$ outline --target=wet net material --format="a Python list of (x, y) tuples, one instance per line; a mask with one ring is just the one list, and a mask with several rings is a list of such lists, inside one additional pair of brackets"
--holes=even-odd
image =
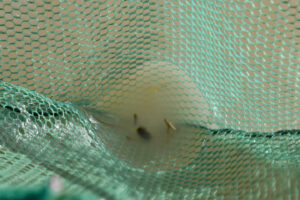
[[(177, 1), (87, 0), (17, 1), (5, 0), (0, 3), (0, 199), (28, 199), (27, 193), (34, 191), (38, 199), (55, 199), (55, 195), (70, 194), (66, 199), (300, 199), (300, 101), (299, 79), (300, 11), (299, 1), (262, 0), (258, 1)], [(47, 186), (54, 176), (59, 177), (62, 186), (59, 191)]]

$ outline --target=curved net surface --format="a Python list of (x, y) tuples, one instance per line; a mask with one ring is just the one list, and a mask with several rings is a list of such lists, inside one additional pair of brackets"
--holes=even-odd
[[(87, 0), (17, 1), (5, 0), (0, 3), (0, 197), (10, 198), (6, 192), (21, 188), (19, 200), (27, 189), (38, 188), (48, 183), (52, 176), (59, 176), (64, 189), (56, 194), (86, 195), (81, 199), (284, 199), (300, 199), (300, 101), (299, 79), (300, 65), (300, 5), (298, 1), (263, 0), (257, 1), (157, 1)], [(37, 190), (46, 200), (45, 190)]]

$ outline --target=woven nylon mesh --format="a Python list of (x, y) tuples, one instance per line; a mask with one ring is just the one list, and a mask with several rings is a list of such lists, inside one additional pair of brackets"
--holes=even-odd
[[(300, 142), (299, 71), (300, 5), (298, 0), (282, 1), (276, 0), (242, 1), (237, 0), (219, 1), (159, 1), (87, 0), (17, 1), (5, 0), (0, 2), (0, 153), (0, 189), (38, 187), (55, 174), (63, 179), (64, 191), (74, 194), (86, 193), (89, 197), (112, 199), (300, 199)], [(142, 127), (142, 133), (137, 130)]]

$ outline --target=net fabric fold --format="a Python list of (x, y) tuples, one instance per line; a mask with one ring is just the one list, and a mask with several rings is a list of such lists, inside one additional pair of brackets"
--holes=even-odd
[[(71, 192), (84, 191), (95, 196), (110, 199), (294, 199), (299, 198), (299, 163), (300, 159), (299, 124), (299, 14), (300, 6), (298, 1), (263, 0), (259, 1), (124, 1), (118, 0), (88, 1), (0, 1), (0, 140), (1, 144), (0, 183), (1, 188), (37, 186), (47, 181), (54, 173), (60, 175), (66, 182), (65, 189)], [(145, 113), (153, 113), (154, 118), (159, 118), (165, 112), (178, 131), (167, 145), (152, 144), (158, 137), (154, 134), (150, 144), (141, 142), (132, 127), (127, 128), (127, 113), (131, 121), (134, 113), (132, 108), (136, 106), (143, 113), (138, 115), (138, 121), (159, 131), (163, 120), (156, 127), (143, 119), (151, 120)], [(148, 104), (149, 109), (143, 108), (144, 102), (156, 102)], [(168, 141), (170, 137), (166, 134), (160, 141)], [(142, 104), (129, 104), (132, 100)]]

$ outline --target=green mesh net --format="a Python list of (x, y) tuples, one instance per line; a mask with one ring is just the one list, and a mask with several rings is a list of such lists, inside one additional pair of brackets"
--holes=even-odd
[(0, 184), (0, 199), (213, 199), (300, 199), (300, 92), (299, 88), (300, 56), (300, 5), (298, 0), (217, 1), (99, 0), (52, 0), (47, 1), (3, 0), (0, 4)]

